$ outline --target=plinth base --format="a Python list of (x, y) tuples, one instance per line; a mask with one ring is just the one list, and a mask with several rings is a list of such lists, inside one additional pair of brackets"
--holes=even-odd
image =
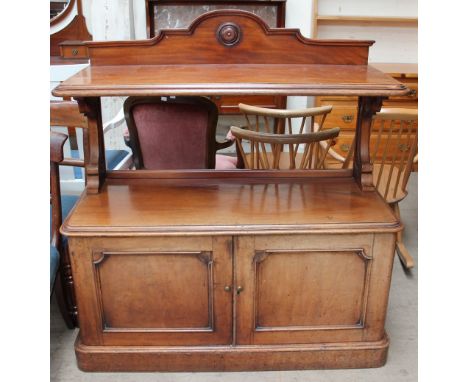
[(79, 369), (86, 371), (117, 371), (121, 372), (138, 371), (185, 372), (283, 370), (321, 369), (363, 368), (382, 367), (386, 362), (389, 343), (387, 335), (381, 341), (369, 342), (327, 343), (308, 345), (289, 345), (273, 346), (269, 345), (243, 346), (167, 347), (141, 346), (89, 346), (82, 344), (78, 335), (75, 345), (75, 350)]

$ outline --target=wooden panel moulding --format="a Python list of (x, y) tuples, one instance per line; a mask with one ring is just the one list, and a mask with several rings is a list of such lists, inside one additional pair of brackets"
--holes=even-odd
[[(256, 251), (254, 258), (255, 289), (254, 302), (255, 331), (286, 331), (344, 329), (355, 329), (364, 328), (364, 324), (369, 285), (370, 270), (369, 261), (373, 259), (363, 249), (303, 250), (266, 250)], [(281, 283), (281, 288), (276, 288), (274, 284), (278, 281), (275, 276), (281, 273)], [(324, 271), (333, 263), (333, 271), (328, 274)], [(342, 294), (347, 297), (339, 300), (335, 297)], [(303, 293), (304, 289), (310, 293)]]
[[(101, 301), (104, 332), (146, 331), (159, 332), (214, 332), (213, 303), (213, 268), (212, 253), (207, 251), (182, 252), (178, 251), (133, 251), (103, 252), (97, 251), (93, 257), (97, 282), (97, 288)], [(130, 273), (132, 278), (130, 283), (121, 283)], [(175, 302), (173, 304), (164, 306), (164, 299)], [(139, 290), (146, 290), (145, 294), (139, 295)]]
[[(241, 64), (247, 62), (251, 64), (284, 64), (286, 56), (288, 64), (324, 64), (347, 65), (367, 65), (368, 51), (374, 41), (360, 40), (314, 40), (303, 37), (298, 29), (270, 28), (262, 19), (251, 13), (239, 10), (222, 10), (206, 13), (199, 17), (186, 29), (162, 30), (160, 34), (150, 40), (105, 42), (91, 42), (87, 44), (92, 65), (126, 65), (201, 64)], [(217, 41), (217, 32), (220, 26), (227, 22), (238, 25), (241, 36), (239, 43), (234, 46), (226, 45)]]
[(76, 290), (79, 308), (83, 318), (80, 324), (80, 337), (86, 344), (99, 343), (105, 346), (177, 346), (232, 345), (232, 294), (226, 292), (224, 286), (232, 284), (232, 268), (231, 237), (193, 237), (165, 238), (138, 238), (125, 237), (108, 239), (92, 238), (76, 241), (71, 238), (70, 243), (73, 270), (77, 272)]
[(244, 345), (310, 344), (324, 342), (360, 341), (367, 340), (378, 341), (385, 337), (384, 318), (388, 297), (388, 288), (394, 257), (393, 234), (356, 233), (347, 235), (343, 233), (338, 235), (319, 234), (299, 235), (258, 235), (235, 237), (235, 245), (237, 277), (236, 281), (243, 289), (236, 301), (238, 319), (236, 329), (237, 343)]

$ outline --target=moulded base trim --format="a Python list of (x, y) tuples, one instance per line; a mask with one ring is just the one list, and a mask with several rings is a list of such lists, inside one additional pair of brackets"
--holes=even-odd
[(158, 346), (93, 346), (81, 344), (79, 335), (75, 343), (75, 349), (78, 366), (82, 371), (116, 371), (120, 372), (131, 371), (162, 371), (166, 372), (219, 371), (287, 370), (314, 369), (336, 369), (381, 367), (386, 363), (389, 341), (386, 333), (381, 341), (366, 342), (326, 343), (304, 345), (260, 345), (238, 346), (186, 346), (182, 347)]

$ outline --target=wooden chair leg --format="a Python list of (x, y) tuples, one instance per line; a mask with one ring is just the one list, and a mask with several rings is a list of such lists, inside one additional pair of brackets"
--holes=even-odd
[[(407, 249), (402, 240), (402, 231), (397, 233), (396, 251), (402, 264), (405, 269), (410, 269), (414, 267), (415, 263), (413, 258)], [(399, 220), (401, 217), (398, 203), (393, 203), (392, 207)]]
[(76, 326), (74, 321), (67, 307), (67, 303), (65, 297), (62, 278), (60, 270), (57, 273), (54, 285), (54, 291), (58, 305), (59, 309), (68, 329), (72, 329)]
[(396, 247), (396, 251), (405, 269), (410, 269), (414, 267), (414, 260), (403, 243), (404, 242), (398, 241), (397, 240)]

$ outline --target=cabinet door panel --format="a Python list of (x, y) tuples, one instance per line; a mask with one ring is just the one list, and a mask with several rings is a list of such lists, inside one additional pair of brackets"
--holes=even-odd
[[(81, 325), (82, 337), (100, 337), (103, 345), (183, 345), (228, 344), (232, 343), (232, 294), (225, 291), (223, 286), (232, 284), (232, 262), (231, 247), (232, 239), (228, 237), (184, 238), (93, 239), (89, 241), (85, 247), (78, 251), (75, 248), (74, 267), (79, 275), (87, 268), (92, 275), (93, 285), (76, 286), (78, 297), (83, 296), (78, 304), (79, 314), (87, 316)], [(84, 297), (87, 288), (95, 298)], [(93, 312), (92, 318), (88, 312)]]
[[(388, 296), (388, 288), (372, 287), (386, 279), (388, 286), (393, 256), (393, 234), (382, 235), (366, 234), (338, 235), (327, 234), (323, 235), (286, 235), (254, 237), (241, 237), (236, 240), (236, 281), (240, 291), (236, 295), (237, 344), (282, 344), (359, 341), (365, 340), (380, 340), (383, 336), (383, 326), (385, 310), (385, 306)], [(381, 276), (372, 277), (374, 272)]]
[[(366, 283), (368, 276), (368, 263), (362, 252), (356, 251), (277, 250), (273, 251), (260, 251), (256, 252), (254, 259), (256, 270), (256, 291), (255, 295), (256, 305), (256, 314), (255, 321), (257, 329), (271, 328), (286, 329), (290, 328), (325, 327), (346, 327), (362, 326), (363, 315), (364, 311), (363, 300), (366, 295)], [(260, 257), (260, 261), (255, 258)]]
[(99, 252), (102, 256), (100, 261), (95, 263), (96, 269), (99, 279), (99, 289), (101, 297), (105, 330), (124, 329), (195, 330), (203, 330), (210, 331), (213, 326), (213, 286), (212, 251), (188, 252), (130, 251), (128, 252)]

